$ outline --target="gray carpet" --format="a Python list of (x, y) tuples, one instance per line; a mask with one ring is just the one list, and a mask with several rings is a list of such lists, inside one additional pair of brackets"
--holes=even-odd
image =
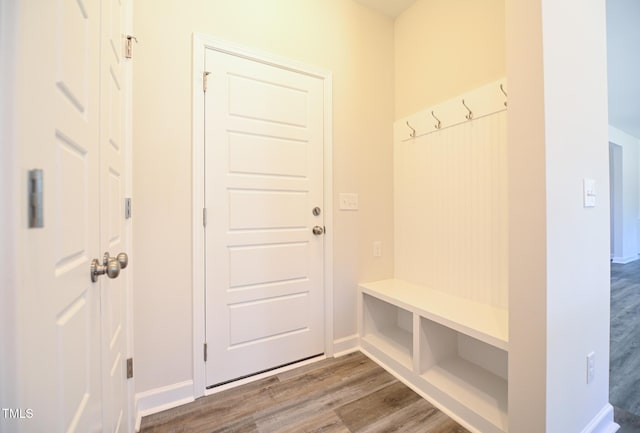
[(611, 302), (610, 367), (610, 403), (616, 407), (616, 414), (617, 422), (622, 426), (618, 433), (640, 433), (640, 260), (625, 265), (611, 264)]

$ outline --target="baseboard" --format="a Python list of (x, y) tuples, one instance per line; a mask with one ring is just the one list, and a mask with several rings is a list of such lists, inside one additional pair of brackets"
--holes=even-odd
[(359, 345), (358, 334), (353, 334), (353, 335), (338, 339), (333, 341), (333, 349), (334, 357), (340, 357), (359, 350), (360, 349)]
[(142, 417), (173, 408), (194, 401), (193, 382), (192, 380), (182, 382), (142, 392), (135, 395), (135, 410), (136, 417), (135, 427), (137, 433), (140, 429), (141, 421)]
[(603, 408), (592, 420), (582, 432), (583, 433), (613, 433), (617, 432), (620, 427), (614, 421), (614, 411), (613, 406), (607, 403)]
[(626, 264), (637, 260), (640, 259), (640, 256), (636, 254), (637, 255), (633, 255), (625, 257), (612, 257), (611, 262), (617, 264)]

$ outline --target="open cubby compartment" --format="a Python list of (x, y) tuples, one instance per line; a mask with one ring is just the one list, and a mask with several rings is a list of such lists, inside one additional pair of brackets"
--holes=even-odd
[(413, 370), (413, 313), (402, 308), (364, 293), (362, 298), (363, 308), (362, 338), (365, 343), (409, 370)]
[(422, 382), (419, 387), (447, 407), (452, 408), (457, 413), (484, 432), (506, 432), (508, 423), (507, 398), (507, 375), (508, 355), (507, 351), (420, 316), (419, 335), (419, 372)]

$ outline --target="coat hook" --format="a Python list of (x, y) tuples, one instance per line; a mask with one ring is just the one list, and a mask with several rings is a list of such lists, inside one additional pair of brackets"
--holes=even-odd
[(125, 58), (132, 58), (132, 49), (133, 41), (138, 42), (137, 38), (134, 36), (130, 35), (126, 35), (125, 38), (124, 54)]
[(435, 115), (433, 109), (431, 112), (432, 117), (438, 122), (433, 126), (437, 129), (441, 129), (441, 123), (440, 119), (438, 119)]
[(413, 131), (410, 134), (411, 137), (414, 138), (416, 134), (416, 132), (414, 128), (410, 125), (408, 121), (406, 121), (407, 126)]
[[(500, 85), (500, 89), (504, 95), (506, 99), (508, 97), (506, 92), (505, 91), (503, 87), (503, 86), (502, 82)], [(507, 101), (505, 101), (504, 104), (505, 107), (507, 107)]]
[(472, 112), (466, 104), (464, 100), (465, 99), (462, 99), (462, 103), (464, 107), (468, 110), (468, 114), (464, 117), (468, 120), (472, 120), (473, 118), (473, 114)]

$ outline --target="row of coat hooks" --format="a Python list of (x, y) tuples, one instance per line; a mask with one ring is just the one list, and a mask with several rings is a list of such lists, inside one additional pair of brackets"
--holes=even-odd
[[(464, 98), (460, 101), (467, 111), (467, 113), (465, 116), (466, 120), (469, 121), (473, 120), (474, 116), (473, 112), (467, 104), (466, 104)], [(442, 123), (440, 119), (439, 120), (435, 113), (432, 109), (431, 116), (437, 121), (434, 125), (435, 130), (438, 130), (442, 128)], [(411, 129), (410, 136), (412, 138), (416, 137), (416, 130), (410, 125), (409, 121), (406, 121), (406, 125)], [(507, 93), (504, 89), (503, 84), (499, 84), (500, 91), (504, 94), (505, 98), (507, 97)], [(503, 104), (507, 108), (507, 101), (505, 100)]]

